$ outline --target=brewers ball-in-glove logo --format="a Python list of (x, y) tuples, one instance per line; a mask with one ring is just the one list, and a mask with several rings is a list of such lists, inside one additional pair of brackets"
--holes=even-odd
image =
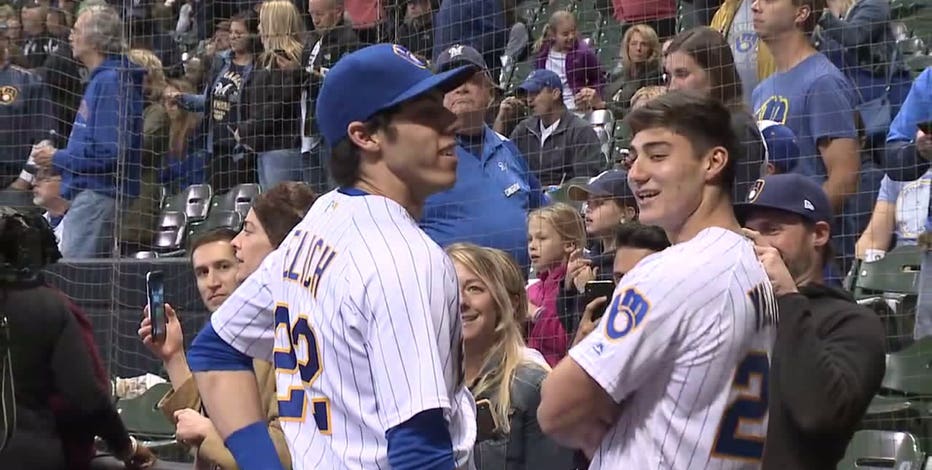
[(15, 102), (18, 96), (19, 90), (12, 86), (4, 86), (0, 88), (0, 105), (10, 105)]
[(414, 54), (404, 47), (393, 43), (392, 48), (393, 52), (398, 56), (418, 67), (424, 69), (428, 68), (426, 64)]
[(749, 191), (747, 197), (747, 203), (753, 203), (757, 200), (761, 193), (765, 185), (765, 181), (762, 179), (757, 179)]

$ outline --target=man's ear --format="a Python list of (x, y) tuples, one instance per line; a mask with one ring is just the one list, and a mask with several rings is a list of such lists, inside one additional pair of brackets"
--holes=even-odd
[(362, 122), (354, 121), (347, 126), (347, 135), (352, 143), (364, 151), (372, 153), (378, 152), (380, 149), (380, 139), (377, 133), (370, 133)]
[(814, 244), (817, 248), (821, 248), (830, 243), (830, 227), (829, 223), (820, 221), (815, 223), (813, 232), (814, 236)]
[(812, 4), (805, 4), (805, 3), (797, 7), (795, 22), (796, 26), (802, 29), (806, 23), (809, 17), (813, 14), (812, 9)]
[(721, 177), (728, 163), (730, 157), (727, 150), (723, 147), (717, 146), (709, 150), (704, 158), (706, 159), (706, 181), (711, 181), (717, 177)]

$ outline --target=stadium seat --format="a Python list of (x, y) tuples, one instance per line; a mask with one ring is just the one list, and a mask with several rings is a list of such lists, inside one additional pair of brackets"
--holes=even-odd
[(605, 168), (610, 167), (612, 163), (611, 159), (613, 143), (613, 134), (615, 125), (613, 114), (609, 110), (604, 109), (600, 110), (594, 110), (586, 114), (585, 118), (590, 124), (595, 131), (600, 141), (603, 155), (605, 159)]
[(150, 447), (154, 444), (175, 444), (174, 436), (175, 427), (158, 408), (159, 402), (172, 387), (170, 383), (159, 383), (146, 390), (143, 394), (135, 398), (119, 400), (116, 405), (117, 409), (128, 432), (134, 437), (141, 441), (146, 441), (146, 445)]
[(187, 239), (189, 243), (194, 240), (200, 235), (209, 231), (221, 228), (227, 228), (237, 232), (241, 230), (243, 222), (243, 218), (238, 212), (232, 211), (213, 209), (205, 221), (189, 224), (188, 228)]
[(921, 259), (919, 248), (914, 246), (903, 246), (890, 251), (881, 259), (873, 262), (861, 263), (854, 285), (854, 295), (856, 299), (866, 298), (881, 293), (918, 294), (918, 276)]
[(168, 253), (183, 250), (187, 224), (187, 218), (185, 213), (176, 211), (165, 211), (159, 217), (158, 226), (154, 236), (153, 245), (156, 251), (163, 253)]
[(905, 349), (887, 355), (886, 371), (882, 384), (883, 389), (894, 391), (913, 397), (932, 400), (932, 337), (926, 337), (915, 342)]
[(212, 210), (217, 210), (225, 212), (237, 212), (244, 220), (256, 197), (260, 194), (261, 190), (259, 184), (240, 184), (224, 194), (217, 196), (213, 202), (213, 206)]
[(925, 455), (920, 449), (917, 439), (909, 433), (888, 431), (865, 430), (856, 432), (848, 446), (846, 454), (838, 466), (838, 470), (893, 469), (921, 469), (925, 461)]
[(167, 199), (162, 212), (168, 211), (181, 212), (185, 214), (189, 222), (194, 222), (206, 219), (211, 206), (212, 192), (210, 185), (206, 184), (194, 184), (179, 193)]
[(875, 397), (870, 404), (863, 420), (862, 428), (877, 430), (906, 431), (924, 442), (923, 447), (928, 447), (932, 442), (932, 375), (929, 370), (932, 365), (932, 338), (925, 338), (900, 351), (888, 354), (885, 374), (881, 386), (881, 394)]

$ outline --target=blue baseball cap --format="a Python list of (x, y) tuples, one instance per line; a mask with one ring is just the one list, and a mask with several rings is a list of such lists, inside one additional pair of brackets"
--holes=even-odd
[(532, 71), (525, 81), (517, 87), (516, 92), (520, 93), (531, 94), (538, 93), (544, 88), (559, 89), (562, 93), (563, 87), (560, 77), (554, 72), (546, 69), (537, 69)]
[(446, 93), (469, 79), (476, 70), (475, 66), (467, 65), (439, 74), (433, 74), (424, 62), (404, 47), (393, 44), (377, 44), (360, 49), (341, 58), (327, 73), (317, 99), (316, 114), (318, 127), (327, 145), (333, 147), (347, 137), (347, 126), (354, 121), (364, 122), (379, 112), (436, 90)]
[(586, 200), (591, 196), (618, 199), (633, 198), (633, 194), (630, 189), (627, 180), (627, 175), (626, 171), (620, 170), (608, 170), (594, 177), (586, 184), (571, 184), (567, 190), (567, 195), (570, 200), (581, 202)]
[(768, 162), (774, 165), (775, 169), (780, 173), (786, 173), (795, 165), (801, 154), (797, 137), (792, 129), (782, 124), (768, 120), (758, 121), (758, 127), (761, 133), (767, 155)]
[(754, 209), (760, 208), (778, 210), (798, 215), (812, 222), (831, 222), (832, 212), (828, 197), (820, 184), (813, 178), (796, 173), (787, 173), (767, 176), (755, 182), (748, 194), (747, 202), (735, 205), (735, 213), (742, 226)]

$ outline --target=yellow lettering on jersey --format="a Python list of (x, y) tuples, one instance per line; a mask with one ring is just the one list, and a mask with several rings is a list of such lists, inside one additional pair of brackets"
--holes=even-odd
[(318, 286), (325, 271), (337, 253), (321, 239), (317, 239), (311, 248), (311, 253), (308, 258), (308, 267), (314, 265), (313, 271), (309, 272), (306, 268), (304, 272), (303, 286), (309, 290), (312, 296), (316, 298)]

